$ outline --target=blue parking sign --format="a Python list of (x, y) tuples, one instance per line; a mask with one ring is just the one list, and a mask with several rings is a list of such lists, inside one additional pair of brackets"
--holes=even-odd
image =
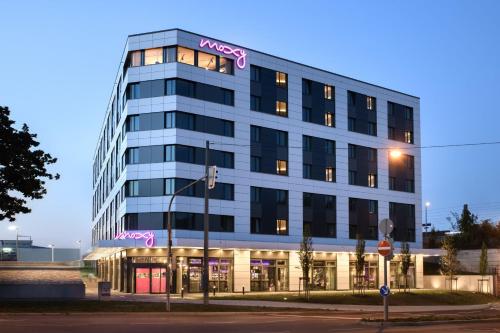
[(384, 285), (380, 287), (380, 295), (384, 297), (388, 296), (390, 294), (390, 290), (388, 286)]

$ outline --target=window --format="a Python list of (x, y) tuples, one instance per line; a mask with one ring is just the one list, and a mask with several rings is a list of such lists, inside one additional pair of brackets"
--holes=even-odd
[(139, 131), (139, 115), (132, 115), (134, 116), (130, 116), (128, 120), (128, 129), (126, 129), (130, 132)]
[(251, 233), (261, 233), (262, 228), (261, 227), (261, 220), (260, 218), (252, 217), (251, 220)]
[(128, 182), (128, 188), (127, 195), (128, 197), (132, 197), (139, 196), (139, 181), (137, 180), (132, 180)]
[(172, 195), (174, 192), (175, 194), (175, 179), (171, 178), (167, 178), (166, 180), (165, 178), (165, 194), (168, 195)]
[(256, 126), (251, 126), (251, 141), (254, 142), (260, 142), (260, 127)]
[(303, 79), (302, 84), (302, 91), (303, 95), (310, 95), (312, 90), (312, 81), (305, 79)]
[(166, 125), (165, 125), (167, 129), (171, 128), (175, 128), (176, 126), (176, 112), (167, 112), (166, 115)]
[(251, 189), (251, 202), (257, 203), (260, 202), (261, 192), (261, 188), (252, 186)]
[(369, 200), (368, 203), (368, 208), (369, 214), (376, 214), (377, 212), (377, 201), (373, 200)]
[(174, 46), (170, 47), (167, 47), (165, 50), (165, 56), (166, 60), (165, 62), (169, 63), (176, 62), (177, 57), (176, 56), (177, 52), (177, 48)]
[(199, 51), (198, 52), (198, 57), (197, 66), (208, 70), (212, 70), (212, 71), (216, 70), (217, 64), (215, 55), (206, 53)]
[(377, 132), (376, 123), (372, 122), (368, 122), (368, 135), (376, 136), (377, 134)]
[(131, 99), (137, 99), (141, 98), (140, 93), (140, 84), (138, 83), (131, 83), (129, 87), (129, 94), (128, 98)]
[(303, 107), (302, 112), (302, 120), (306, 122), (311, 122), (311, 119), (312, 109), (307, 107)]
[(173, 145), (168, 145), (164, 148), (166, 149), (165, 154), (166, 159), (164, 160), (167, 162), (171, 162), (175, 161), (175, 146)]
[(287, 161), (285, 160), (277, 160), (276, 162), (277, 174), (280, 175), (287, 175)]
[(334, 154), (335, 152), (335, 141), (329, 140), (325, 140), (325, 153), (328, 154)]
[(328, 100), (331, 100), (332, 98), (332, 86), (328, 85), (324, 85), (324, 98)]
[(377, 150), (372, 148), (368, 148), (368, 160), (371, 162), (376, 162), (377, 160)]
[(232, 121), (223, 120), (223, 135), (225, 136), (234, 137), (234, 125)]
[(234, 93), (232, 90), (226, 89), (221, 88), (222, 93), (223, 97), (223, 102), (222, 104), (233, 106), (234, 104)]
[(410, 155), (405, 155), (406, 157), (406, 167), (409, 169), (414, 169), (414, 157)]
[(278, 235), (286, 235), (288, 234), (287, 227), (287, 220), (281, 219), (277, 219), (276, 222), (276, 230)]
[(261, 111), (261, 97), (252, 95), (250, 97), (250, 109), (254, 111)]
[(304, 191), (303, 196), (303, 207), (311, 207), (312, 205), (312, 194), (310, 193), (305, 193)]
[(396, 188), (396, 178), (394, 177), (389, 177), (389, 189), (391, 190), (395, 190)]
[(166, 82), (166, 95), (168, 96), (177, 94), (176, 93), (176, 82), (178, 82), (174, 79), (167, 79)]
[(356, 93), (351, 91), (348, 91), (348, 103), (351, 105), (355, 106), (356, 104)]
[(388, 127), (388, 138), (392, 140), (396, 139), (395, 138), (395, 128), (393, 127)]
[(354, 171), (350, 170), (349, 173), (349, 184), (352, 185), (356, 185), (357, 181), (356, 182), (357, 175), (356, 171)]
[(326, 195), (325, 197), (324, 195), (325, 201), (325, 208), (330, 209), (336, 208), (335, 207), (335, 197), (330, 195)]
[(356, 120), (355, 118), (349, 117), (348, 120), (348, 130), (351, 131), (356, 131)]
[(276, 72), (276, 82), (277, 86), (282, 87), (286, 87), (287, 85), (287, 74), (282, 72)]
[(370, 110), (374, 110), (375, 108), (375, 98), (373, 97), (368, 96), (366, 97), (367, 105), (367, 109)]
[(354, 145), (349, 144), (348, 149), (348, 155), (350, 159), (355, 159), (356, 157), (356, 146)]
[(260, 172), (261, 170), (261, 158), (256, 156), (251, 156), (251, 171), (256, 172)]
[(133, 67), (141, 66), (142, 64), (142, 53), (139, 49), (139, 51), (135, 51), (131, 52), (131, 59), (130, 66)]
[(333, 113), (329, 112), (325, 112), (325, 125), (329, 127), (333, 127), (334, 126)]
[(277, 115), (286, 117), (287, 115), (287, 102), (283, 101), (276, 101), (276, 113)]
[(287, 147), (287, 132), (281, 131), (276, 131), (276, 141), (277, 145), (283, 147)]
[(405, 107), (404, 110), (405, 120), (411, 120), (409, 121), (413, 120), (413, 109), (410, 107)]
[(405, 142), (408, 143), (412, 144), (413, 142), (413, 136), (411, 131), (406, 131), (404, 132)]
[(325, 170), (325, 180), (328, 182), (333, 182), (334, 180), (334, 169), (331, 167), (326, 167)]
[(286, 204), (287, 202), (287, 191), (283, 190), (276, 190), (276, 203), (279, 204)]
[(250, 68), (250, 77), (251, 81), (259, 82), (260, 80), (260, 68), (252, 65)]
[(128, 153), (128, 164), (138, 164), (139, 162), (139, 148), (129, 148)]
[(410, 179), (407, 179), (405, 182), (405, 188), (406, 192), (414, 192), (414, 181)]
[(224, 58), (225, 57), (220, 57), (220, 61), (219, 70), (220, 73), (231, 74), (235, 73), (234, 72), (234, 63), (232, 59)]
[(155, 64), (159, 64), (163, 62), (163, 49), (161, 48), (156, 48), (152, 49), (146, 49), (144, 53), (145, 54), (144, 59), (144, 64), (147, 65)]
[(376, 176), (375, 174), (368, 174), (368, 187), (372, 187), (373, 188), (377, 187)]
[(312, 165), (310, 164), (303, 164), (303, 178), (310, 179), (311, 179), (311, 173)]
[(303, 151), (307, 151), (307, 152), (311, 151), (312, 148), (311, 141), (312, 138), (309, 136), (303, 135)]
[(391, 102), (388, 102), (388, 116), (393, 117), (391, 116), (395, 116), (394, 115), (395, 104)]
[(178, 47), (177, 50), (177, 62), (193, 65), (195, 64), (194, 59), (195, 61), (194, 50), (182, 47)]

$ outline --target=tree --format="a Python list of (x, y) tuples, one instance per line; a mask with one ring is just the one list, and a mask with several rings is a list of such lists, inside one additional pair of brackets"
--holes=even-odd
[(479, 272), (483, 277), (487, 274), (488, 266), (488, 250), (487, 246), (485, 242), (483, 242), (482, 245), (480, 257), (479, 268)]
[(307, 300), (309, 300), (310, 293), (309, 290), (309, 277), (311, 269), (313, 265), (313, 252), (312, 239), (309, 232), (304, 232), (299, 252), (299, 258), (302, 271), (304, 287), (304, 291), (306, 295)]
[(360, 282), (363, 281), (365, 266), (365, 245), (366, 243), (358, 234), (355, 254), (356, 256), (356, 260), (355, 264), (356, 276), (354, 283), (356, 288), (358, 292), (362, 292), (363, 290), (363, 283)]
[(6, 219), (10, 221), (15, 221), (15, 216), (20, 213), (26, 214), (32, 211), (27, 206), (27, 199), (42, 199), (47, 192), (45, 185), (45, 179), (58, 179), (60, 175), (51, 173), (47, 171), (47, 166), (56, 163), (57, 159), (40, 149), (34, 149), (39, 146), (39, 142), (35, 140), (37, 135), (29, 132), (28, 126), (25, 123), (20, 131), (13, 127), (14, 121), (10, 119), (10, 112), (9, 107), (0, 107), (0, 221)]
[(441, 274), (445, 275), (450, 282), (450, 290), (453, 291), (453, 284), (454, 278), (459, 268), (459, 262), (457, 258), (457, 251), (454, 238), (448, 235), (443, 239), (442, 245), (442, 249), (446, 253), (440, 258)]
[(404, 291), (405, 293), (408, 287), (409, 290), (408, 285), (408, 274), (411, 263), (411, 256), (410, 247), (409, 243), (405, 242), (401, 242), (401, 273), (403, 274), (405, 281)]

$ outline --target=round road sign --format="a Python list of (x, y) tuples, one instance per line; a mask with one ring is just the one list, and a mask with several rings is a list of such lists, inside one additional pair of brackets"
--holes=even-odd
[(392, 221), (391, 220), (386, 218), (386, 219), (381, 220), (379, 223), (379, 229), (381, 233), (385, 235), (389, 235), (393, 230), (394, 229), (394, 225)]
[(388, 296), (390, 294), (390, 290), (388, 286), (384, 285), (380, 287), (380, 295), (384, 297)]
[(390, 242), (386, 240), (382, 240), (380, 241), (379, 242), (377, 248), (379, 254), (385, 257), (386, 256), (390, 255), (392, 251), (392, 246)]

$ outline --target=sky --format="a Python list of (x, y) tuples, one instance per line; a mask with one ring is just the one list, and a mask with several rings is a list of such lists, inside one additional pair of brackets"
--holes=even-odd
[[(33, 213), (18, 216), (19, 234), (31, 236), (38, 245), (54, 244), (58, 247), (77, 247), (76, 240), (83, 240), (83, 250), (90, 248), (92, 180), (92, 159), (126, 38), (131, 34), (177, 27), (404, 92), (421, 97), (421, 133), (423, 146), (475, 142), (500, 141), (500, 20), (500, 1), (224, 1), (211, 2), (191, 1), (12, 1), (0, 0), (0, 105), (9, 106), (18, 127), (24, 122), (36, 133), (43, 149), (60, 159), (52, 170), (61, 174), (61, 180), (49, 182), (47, 197), (30, 203)], [(431, 203), (428, 212), (429, 222), (441, 229), (450, 229), (446, 217), (467, 203), (480, 218), (500, 219), (500, 144), (462, 148), (422, 149), (423, 200)], [(11, 239), (15, 236), (4, 220), (0, 225), (0, 239)]]

